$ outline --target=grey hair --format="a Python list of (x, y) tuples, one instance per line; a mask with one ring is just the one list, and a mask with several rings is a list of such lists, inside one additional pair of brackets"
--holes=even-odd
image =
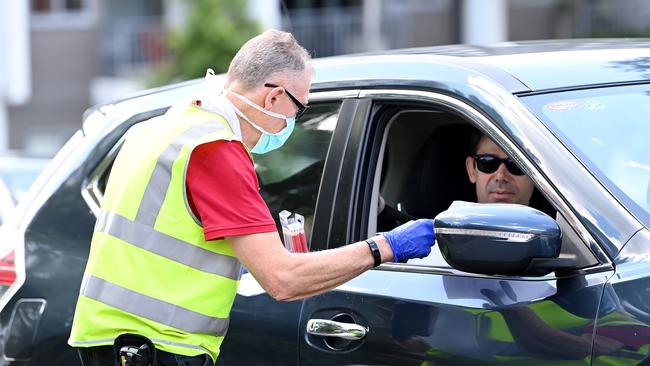
[(279, 73), (300, 73), (304, 71), (311, 58), (309, 54), (296, 40), (291, 33), (272, 29), (268, 30), (246, 42), (239, 50), (231, 62), (227, 74), (227, 83), (236, 82), (247, 91), (262, 85), (275, 75)]

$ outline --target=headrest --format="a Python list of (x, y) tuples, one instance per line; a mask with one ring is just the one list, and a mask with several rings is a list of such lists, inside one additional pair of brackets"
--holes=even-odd
[(430, 137), (419, 152), (411, 170), (411, 177), (408, 183), (410, 188), (405, 201), (406, 211), (415, 216), (432, 218), (440, 212), (448, 208), (454, 200), (476, 201), (475, 189), (468, 178), (465, 166), (465, 160), (469, 153), (470, 136), (471, 126), (467, 124), (453, 124), (441, 125), (433, 131)]

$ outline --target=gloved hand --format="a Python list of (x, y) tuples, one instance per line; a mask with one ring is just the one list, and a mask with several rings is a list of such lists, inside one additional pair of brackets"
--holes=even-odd
[(433, 224), (433, 220), (429, 219), (418, 219), (420, 220), (410, 221), (383, 234), (392, 249), (394, 258), (393, 261), (403, 263), (412, 258), (423, 258), (430, 254), (431, 248), (435, 243), (435, 237)]

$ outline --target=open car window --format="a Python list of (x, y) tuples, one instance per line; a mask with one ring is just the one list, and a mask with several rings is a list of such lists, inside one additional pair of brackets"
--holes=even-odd
[[(469, 135), (471, 126), (461, 118), (446, 112), (430, 110), (405, 110), (395, 114), (385, 128), (381, 161), (381, 173), (376, 220), (376, 232), (387, 231), (412, 219), (423, 218), (432, 218), (449, 207), (454, 200), (474, 201), (476, 198), (473, 186), (468, 180), (465, 170), (465, 158), (469, 149)], [(449, 267), (435, 246), (430, 256), (424, 259), (412, 259), (409, 264), (429, 265), (439, 267)]]
[[(407, 109), (396, 112), (389, 120), (384, 130), (373, 190), (373, 202), (369, 220), (368, 235), (387, 231), (412, 219), (427, 218), (433, 219), (457, 200), (476, 202), (476, 188), (469, 180), (465, 165), (466, 158), (470, 153), (471, 135), (474, 128), (467, 120), (453, 113), (440, 110)], [(596, 263), (586, 246), (539, 191), (535, 189), (529, 205), (557, 219), (565, 235), (562, 252), (577, 252), (581, 266), (588, 266)], [(437, 246), (433, 246), (431, 255), (426, 258), (409, 260), (408, 264), (446, 268), (450, 267), (442, 256)]]

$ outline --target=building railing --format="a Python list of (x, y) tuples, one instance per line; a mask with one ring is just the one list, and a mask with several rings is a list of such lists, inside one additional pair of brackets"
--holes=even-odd
[(320, 57), (375, 50), (399, 47), (409, 40), (412, 30), (408, 25), (408, 20), (406, 16), (391, 17), (381, 14), (375, 30), (364, 29), (364, 15), (362, 7), (334, 7), (330, 8), (299, 9), (291, 11), (288, 18), (283, 18), (283, 29), (292, 32), (299, 42), (315, 57)]
[(331, 8), (315, 9), (308, 8), (290, 11), (288, 19), (284, 17), (283, 28), (293, 33), (297, 40), (315, 57), (320, 57), (357, 52), (363, 49), (361, 45), (362, 39), (362, 16), (360, 8)]
[(589, 31), (591, 35), (618, 36), (627, 36), (631, 37), (640, 36), (646, 37), (650, 36), (650, 3), (646, 0), (628, 0), (610, 1), (604, 0), (592, 1), (591, 13), (589, 18), (591, 22)]
[(167, 33), (160, 17), (121, 17), (103, 33), (102, 37), (106, 46), (101, 48), (102, 71), (105, 75), (127, 77), (138, 75), (163, 63), (169, 59), (169, 52), (166, 41)]
[[(420, 45), (434, 45), (427, 42), (427, 35), (422, 33), (422, 29), (433, 29), (430, 25), (435, 16), (452, 17), (449, 23), (453, 26), (459, 11), (453, 0), (382, 0), (381, 5), (381, 12), (378, 16), (379, 20), (372, 32), (364, 27), (364, 15), (362, 7), (345, 7), (298, 9), (289, 12), (289, 16), (283, 18), (283, 29), (291, 31), (296, 37), (311, 53), (313, 57), (318, 57), (376, 50), (409, 47)], [(650, 37), (650, 0), (584, 0), (577, 6), (569, 8), (575, 12), (572, 21), (573, 37), (630, 37), (637, 36)], [(518, 0), (519, 7), (530, 6), (529, 12), (534, 12), (540, 3), (545, 7), (558, 9), (562, 3), (555, 1), (540, 2), (536, 4), (522, 0)], [(457, 42), (460, 38), (459, 29), (443, 29), (449, 36), (436, 39), (448, 43)], [(548, 29), (546, 33), (553, 34), (553, 29)]]
[[(298, 9), (290, 11), (289, 16), (283, 18), (283, 29), (290, 31), (295, 35), (299, 42), (309, 50), (313, 57), (320, 57), (367, 51), (411, 46), (415, 45), (418, 28), (415, 19), (425, 19), (428, 15), (453, 14), (452, 2), (448, 0), (383, 0), (382, 9), (374, 28), (364, 25), (364, 13), (362, 7), (342, 7)], [(103, 74), (115, 76), (135, 76), (170, 59), (166, 41), (166, 31), (161, 17), (137, 17), (120, 17), (102, 33), (101, 66)], [(650, 34), (650, 7), (645, 0), (622, 0), (618, 1), (598, 0), (586, 0), (579, 11), (574, 36), (585, 37), (593, 36)]]

